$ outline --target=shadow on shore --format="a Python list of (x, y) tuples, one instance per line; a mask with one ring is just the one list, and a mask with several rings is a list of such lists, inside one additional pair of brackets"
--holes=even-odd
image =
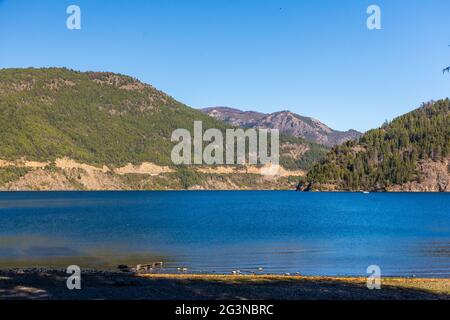
[(144, 277), (117, 273), (95, 272), (82, 275), (82, 290), (68, 290), (66, 286), (67, 274), (56, 271), (25, 272), (11, 271), (0, 271), (0, 300), (40, 299), (61, 300), (119, 299), (124, 300), (258, 300), (270, 299), (281, 300), (375, 299), (404, 300), (415, 299), (450, 300), (450, 279), (383, 279), (382, 290), (367, 290), (364, 279), (358, 278), (317, 278), (273, 276), (189, 276), (152, 276)]

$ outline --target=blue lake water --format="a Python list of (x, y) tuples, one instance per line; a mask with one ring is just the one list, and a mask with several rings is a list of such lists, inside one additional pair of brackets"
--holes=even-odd
[(33, 266), (63, 266), (69, 263), (83, 267), (112, 268), (121, 263), (132, 264), (160, 261), (165, 263), (165, 272), (176, 272), (176, 267), (187, 267), (192, 272), (228, 273), (232, 271), (255, 272), (262, 267), (265, 273), (300, 273), (306, 275), (365, 275), (368, 265), (378, 265), (383, 275), (397, 276), (450, 277), (450, 194), (334, 193), (300, 193), (284, 191), (195, 192), (38, 192), (0, 193), (0, 267)]

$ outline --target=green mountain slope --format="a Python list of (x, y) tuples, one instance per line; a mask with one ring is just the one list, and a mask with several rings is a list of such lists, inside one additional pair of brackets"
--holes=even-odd
[[(0, 160), (15, 161), (19, 159), (50, 162), (63, 158), (69, 158), (82, 163), (97, 166), (121, 167), (129, 163), (138, 164), (149, 162), (157, 165), (173, 167), (170, 157), (174, 144), (169, 140), (174, 129), (183, 128), (193, 131), (194, 121), (202, 121), (204, 130), (211, 128), (217, 128), (223, 131), (231, 127), (181, 103), (164, 93), (131, 77), (112, 73), (96, 72), (79, 72), (61, 68), (52, 68), (38, 69), (0, 69)], [(315, 160), (321, 159), (328, 150), (322, 147), (298, 138), (281, 136), (281, 164), (286, 168), (307, 170), (311, 168)], [(16, 177), (9, 168), (6, 177)], [(186, 170), (178, 170), (183, 177), (187, 175)]]
[(202, 120), (205, 127), (226, 128), (223, 124), (208, 117), (182, 104), (165, 94), (132, 78), (110, 73), (83, 73), (62, 69), (8, 69), (0, 71), (0, 156), (4, 159), (16, 159), (22, 157), (38, 160), (51, 160), (65, 156), (80, 161), (93, 164), (109, 164), (120, 165), (148, 161), (160, 164), (170, 164), (170, 153), (172, 146), (170, 139), (172, 131), (178, 128), (192, 128), (194, 120)]
[[(449, 109), (450, 101), (447, 99), (426, 104), (420, 108), (397, 118), (390, 123), (387, 123), (380, 128), (367, 132), (357, 141), (351, 141), (341, 146), (336, 147), (318, 164), (308, 173), (307, 180), (310, 190), (383, 190), (413, 182), (419, 184), (427, 178), (427, 173), (423, 172), (424, 162), (431, 162), (447, 166), (450, 147), (450, 124)], [(443, 184), (440, 188), (448, 189), (448, 167), (442, 169), (435, 179), (441, 179)]]

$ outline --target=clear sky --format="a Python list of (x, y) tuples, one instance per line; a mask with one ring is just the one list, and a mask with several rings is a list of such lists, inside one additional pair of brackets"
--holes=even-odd
[[(59, 66), (80, 70), (112, 71), (134, 76), (153, 85), (192, 107), (227, 106), (264, 112), (271, 112), (288, 109), (302, 115), (314, 117), (337, 129), (355, 128), (362, 131), (378, 126), (384, 121), (418, 107), (422, 102), (450, 96), (450, 74), (443, 75), (441, 70), (450, 64), (450, 0), (371, 0), (295, 0), (289, 1), (239, 0), (69, 0), (40, 1), (20, 0), (0, 0), (0, 68)], [(381, 7), (382, 30), (368, 30), (366, 26), (366, 9), (372, 3)], [(73, 3), (81, 7), (81, 30), (67, 30), (66, 25), (66, 7)]]

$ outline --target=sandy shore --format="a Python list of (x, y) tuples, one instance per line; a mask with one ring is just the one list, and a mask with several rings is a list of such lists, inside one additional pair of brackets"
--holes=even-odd
[(86, 271), (82, 273), (81, 290), (68, 290), (66, 284), (68, 275), (61, 270), (27, 269), (16, 269), (14, 270), (0, 270), (0, 299), (44, 299), (59, 300), (63, 299), (76, 300), (94, 299), (195, 300), (214, 300), (229, 299), (234, 300), (255, 299), (295, 300), (306, 299), (392, 299), (396, 300), (417, 299), (441, 299), (450, 300), (450, 279), (382, 278), (382, 290), (367, 290), (365, 278), (310, 277), (294, 276), (250, 275), (200, 275), (182, 274), (178, 275), (162, 274), (150, 274), (144, 275), (99, 271)]

